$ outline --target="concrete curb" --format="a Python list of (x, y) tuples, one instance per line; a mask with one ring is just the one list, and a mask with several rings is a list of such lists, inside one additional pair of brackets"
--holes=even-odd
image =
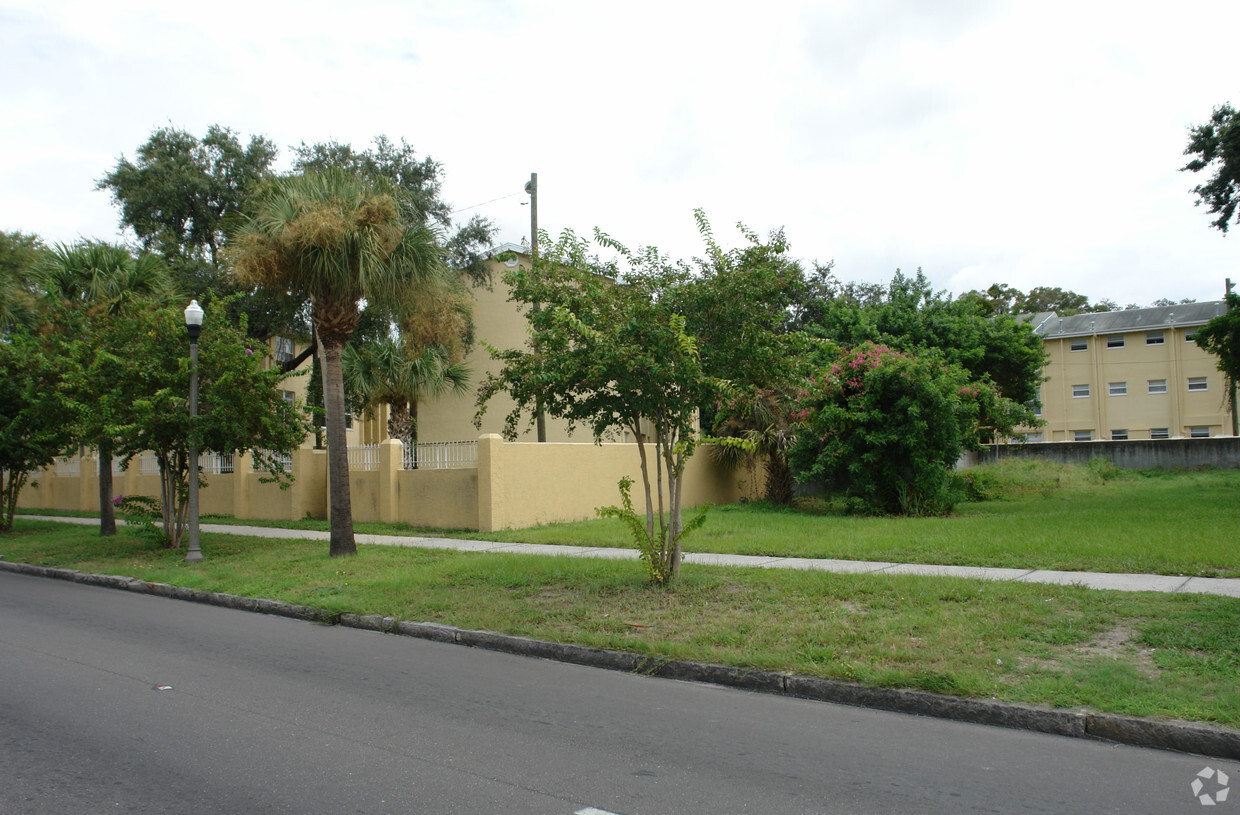
[(118, 589), (321, 623), (405, 636), (654, 677), (708, 683), (731, 688), (944, 719), (1184, 752), (1229, 759), (1240, 759), (1240, 730), (1185, 721), (1153, 719), (949, 696), (926, 691), (868, 686), (844, 681), (658, 657), (461, 628), (436, 623), (404, 621), (385, 616), (336, 613), (265, 598), (251, 598), (144, 581), (127, 576), (95, 574), (0, 560), (0, 570)]

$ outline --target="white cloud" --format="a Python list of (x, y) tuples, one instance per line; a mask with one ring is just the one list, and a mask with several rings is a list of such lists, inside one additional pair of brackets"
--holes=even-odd
[(691, 211), (704, 206), (723, 241), (739, 239), (729, 226), (739, 219), (761, 233), (784, 225), (795, 252), (808, 260), (835, 260), (841, 278), (886, 281), (896, 269), (923, 267), (937, 286), (959, 291), (1000, 281), (1022, 288), (1059, 286), (1126, 303), (1165, 297), (1217, 298), (1240, 253), (1193, 205), (1194, 178), (1179, 171), (1188, 125), (1205, 120), (1234, 91), (1234, 35), (1240, 16), (1235, 2), (1144, 3), (798, 2), (683, 4), (666, 3), (454, 2), (223, 2), (204, 7), (150, 2), (39, 1), (0, 7), (0, 67), (7, 79), (0, 173), (0, 228), (36, 231), (55, 241), (116, 234), (116, 212), (94, 182), (156, 129), (169, 123), (201, 134), (212, 122), (273, 139), (289, 162), (289, 145), (332, 139), (363, 145), (379, 134), (402, 138), (445, 165), (447, 198), (458, 208), (501, 199), (459, 214), (492, 216), (508, 241), (528, 235), (528, 208), (520, 191), (531, 170), (540, 173), (540, 225), (587, 233), (597, 224), (627, 243), (653, 243), (679, 256), (700, 252)]

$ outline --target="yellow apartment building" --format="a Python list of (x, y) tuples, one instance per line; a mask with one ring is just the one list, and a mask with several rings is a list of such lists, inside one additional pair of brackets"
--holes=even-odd
[(1048, 357), (1040, 390), (1040, 415), (1046, 425), (1023, 433), (1028, 442), (1058, 441), (1129, 440), (1212, 437), (1232, 434), (1231, 402), (1223, 374), (1216, 369), (1216, 358), (1200, 349), (1193, 340), (1197, 329), (1226, 310), (1225, 300), (1061, 317), (1054, 313), (1041, 313), (1030, 318), (1036, 334), (1042, 337)]

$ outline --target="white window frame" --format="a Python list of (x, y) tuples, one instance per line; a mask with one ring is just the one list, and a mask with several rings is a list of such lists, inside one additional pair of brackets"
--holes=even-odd
[[(1070, 339), (1069, 344), (1070, 352), (1088, 351), (1088, 338), (1076, 338), (1074, 339)], [(1080, 347), (1076, 347), (1079, 343)]]
[(1113, 348), (1121, 348), (1125, 347), (1125, 336), (1122, 334), (1115, 334), (1111, 335), (1108, 335), (1106, 339), (1106, 348), (1110, 349)]
[(1129, 432), (1127, 429), (1111, 430), (1111, 440), (1116, 441), (1125, 441), (1129, 440)]
[(1108, 395), (1112, 397), (1121, 396), (1125, 396), (1128, 394), (1126, 382), (1112, 382), (1108, 384)]
[(1193, 426), (1189, 428), (1189, 438), (1210, 438), (1210, 430), (1209, 426)]
[(1154, 440), (1170, 439), (1169, 428), (1150, 428), (1150, 438)]
[(1072, 385), (1072, 394), (1073, 398), (1088, 398), (1090, 395), (1090, 387), (1088, 383), (1084, 384)]
[(1187, 388), (1188, 392), (1199, 392), (1208, 391), (1208, 377), (1187, 377)]
[(1168, 392), (1166, 379), (1159, 380), (1147, 380), (1147, 393), (1153, 395), (1165, 394)]
[(1163, 345), (1165, 342), (1164, 332), (1160, 331), (1158, 332), (1147, 332), (1145, 342), (1146, 345)]
[[(1073, 441), (1092, 441), (1092, 430), (1077, 430), (1073, 431), (1074, 435)], [(1083, 439), (1081, 434), (1085, 434)]]
[(1043, 440), (1043, 432), (1035, 432), (1033, 433), (1029, 433), (1023, 434), (1023, 443), (1041, 443)]
[(1190, 331), (1185, 334), (1185, 342), (1190, 342), (1195, 344), (1196, 328), (1195, 330)]
[(274, 337), (275, 353), (274, 355), (276, 363), (282, 365), (293, 360), (296, 357), (294, 341), (290, 338), (279, 336)]

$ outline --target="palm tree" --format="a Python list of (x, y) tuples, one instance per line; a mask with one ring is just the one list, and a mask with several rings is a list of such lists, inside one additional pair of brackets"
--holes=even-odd
[(349, 487), (342, 352), (358, 323), (360, 301), (394, 308), (420, 286), (437, 285), (447, 272), (436, 234), (428, 227), (405, 224), (394, 196), (370, 183), (330, 169), (326, 173), (295, 175), (273, 182), (258, 194), (252, 214), (241, 222), (227, 250), (238, 280), (308, 301), (322, 357), (330, 491), (331, 557), (356, 554)]
[(359, 396), (370, 412), (381, 405), (389, 405), (388, 435), (401, 441), (408, 451), (416, 442), (417, 424), (417, 405), (419, 400), (436, 397), (448, 392), (463, 394), (467, 391), (471, 371), (463, 363), (452, 363), (447, 349), (442, 346), (426, 346), (419, 349), (410, 348), (402, 338), (388, 337), (359, 347), (348, 345), (343, 353), (343, 369), (346, 390)]
[[(80, 308), (87, 316), (105, 318), (171, 295), (170, 273), (163, 259), (145, 252), (135, 256), (122, 246), (93, 241), (85, 241), (72, 245), (58, 244), (41, 258), (33, 271), (38, 284), (49, 299), (71, 308)], [(93, 425), (98, 432), (93, 441), (98, 453), (99, 469), (100, 535), (115, 535), (115, 511), (112, 499), (112, 437), (103, 430), (107, 420), (106, 411), (95, 411)]]

